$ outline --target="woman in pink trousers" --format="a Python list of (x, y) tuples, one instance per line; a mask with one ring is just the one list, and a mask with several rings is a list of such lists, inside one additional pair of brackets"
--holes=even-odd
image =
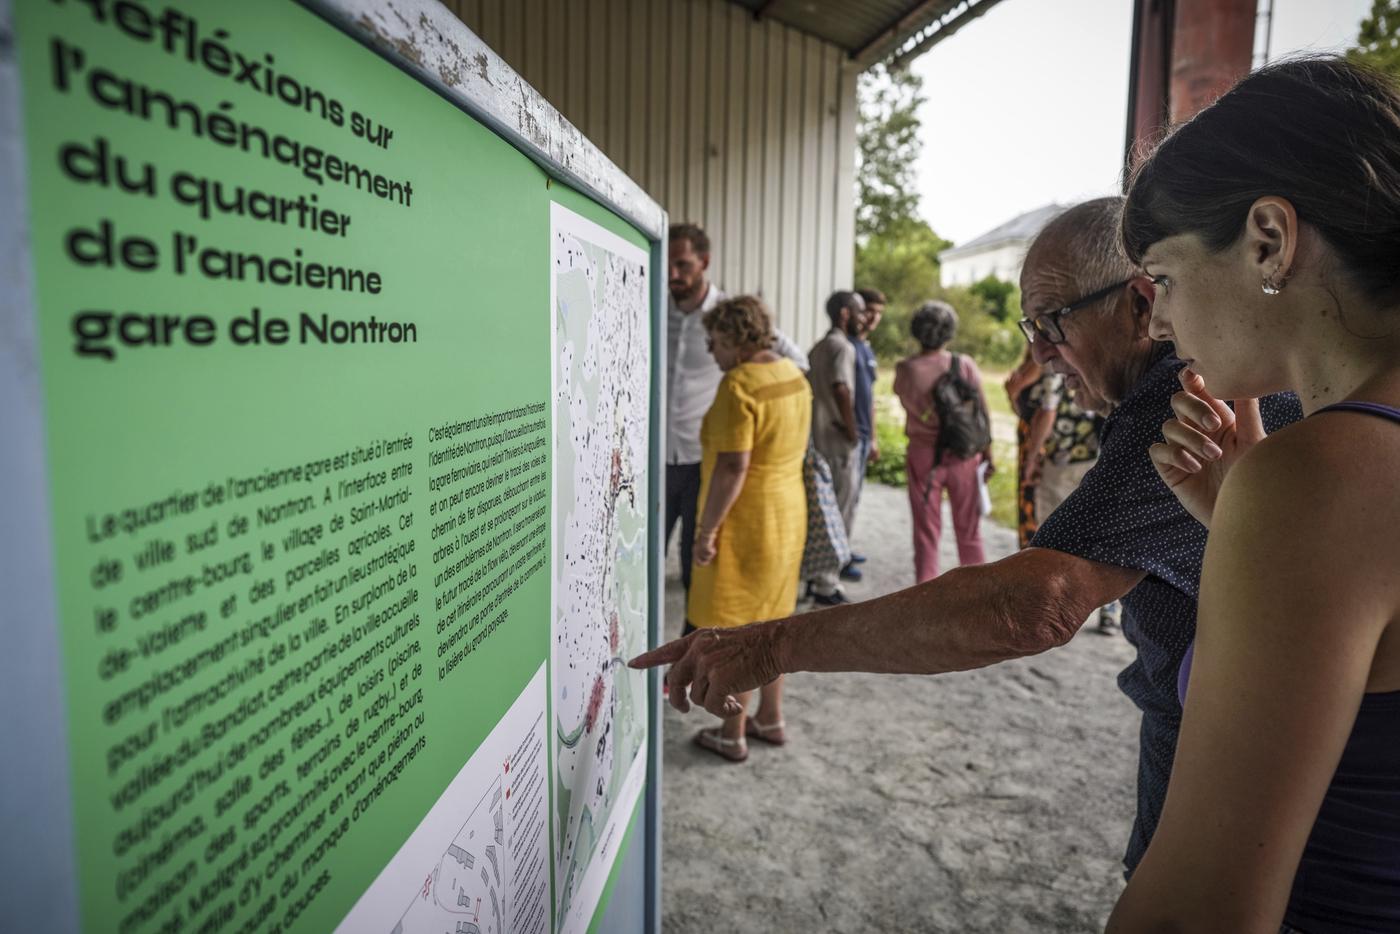
[[(981, 510), (978, 483), (978, 465), (989, 456), (989, 452), (962, 459), (948, 450), (938, 451), (939, 419), (934, 403), (934, 387), (949, 370), (955, 355), (944, 348), (956, 333), (958, 322), (956, 311), (945, 302), (931, 301), (924, 303), (911, 318), (910, 330), (923, 349), (896, 365), (894, 389), (906, 412), (908, 494), (912, 511), (915, 572), (918, 583), (938, 576), (938, 550), (942, 527), (941, 508), (944, 489), (948, 494), (960, 565), (984, 564), (985, 556), (980, 529)], [(962, 378), (981, 396), (982, 412), (987, 411), (981, 375), (974, 361), (966, 355), (956, 355)]]

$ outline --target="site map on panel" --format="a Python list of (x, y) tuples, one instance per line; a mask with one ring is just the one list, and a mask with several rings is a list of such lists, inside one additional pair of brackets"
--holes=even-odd
[(556, 929), (585, 930), (597, 904), (645, 776), (646, 712), (645, 675), (626, 668), (626, 659), (647, 648), (647, 478), (650, 363), (649, 292), (647, 252), (555, 203), (552, 212), (552, 275), (555, 357), (553, 404), (555, 425), (552, 703), (555, 789), (554, 829)]

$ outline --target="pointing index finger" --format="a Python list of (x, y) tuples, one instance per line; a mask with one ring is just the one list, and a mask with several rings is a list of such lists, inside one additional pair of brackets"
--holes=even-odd
[(672, 664), (679, 660), (685, 653), (686, 639), (677, 639), (635, 657), (628, 662), (628, 666), (635, 669), (644, 669), (666, 664)]

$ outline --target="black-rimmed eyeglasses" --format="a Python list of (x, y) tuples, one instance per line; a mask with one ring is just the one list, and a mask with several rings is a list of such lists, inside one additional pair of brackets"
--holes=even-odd
[(1065, 315), (1099, 301), (1130, 283), (1133, 279), (1129, 278), (1096, 291), (1052, 311), (1041, 314), (1031, 318), (1021, 318), (1017, 324), (1029, 343), (1038, 337), (1050, 344), (1058, 344), (1064, 342), (1066, 338), (1059, 322)]

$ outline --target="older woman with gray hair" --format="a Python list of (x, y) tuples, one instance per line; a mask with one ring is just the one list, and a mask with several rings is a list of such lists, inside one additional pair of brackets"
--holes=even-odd
[(894, 390), (906, 412), (908, 494), (913, 518), (913, 541), (916, 579), (919, 583), (938, 576), (938, 551), (942, 528), (942, 491), (947, 490), (961, 565), (984, 564), (985, 556), (980, 530), (981, 517), (977, 470), (983, 459), (990, 461), (990, 451), (966, 459), (938, 447), (939, 417), (934, 404), (934, 388), (955, 364), (963, 380), (981, 396), (983, 411), (987, 411), (980, 372), (971, 357), (954, 354), (944, 348), (956, 334), (958, 322), (956, 311), (947, 302), (927, 301), (914, 313), (910, 326), (911, 334), (919, 343), (922, 351), (896, 364)]

